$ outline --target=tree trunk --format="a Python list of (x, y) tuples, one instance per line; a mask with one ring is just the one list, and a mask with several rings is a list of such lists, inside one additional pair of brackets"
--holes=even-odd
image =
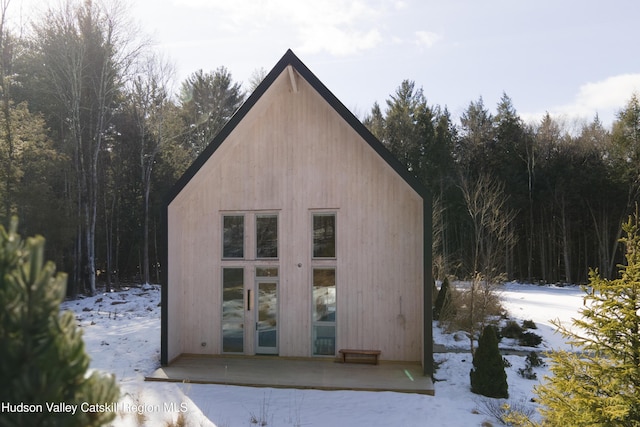
[(569, 226), (567, 222), (566, 207), (565, 201), (563, 195), (561, 206), (562, 235), (562, 240), (565, 281), (568, 283), (573, 283), (573, 279), (571, 269), (570, 242), (569, 233), (570, 233)]
[[(149, 255), (149, 207), (150, 179), (150, 169), (149, 171), (149, 176), (146, 176), (146, 181), (144, 184), (144, 218), (143, 241), (143, 283), (146, 284), (150, 283)], [(148, 168), (151, 169), (151, 166)]]
[(4, 138), (7, 145), (7, 156), (5, 168), (5, 191), (3, 196), (5, 216), (9, 218), (13, 215), (14, 189), (14, 159), (15, 151), (12, 124), (10, 102), (10, 82), (7, 76), (7, 69), (10, 69), (13, 58), (11, 54), (4, 54), (12, 51), (11, 42), (5, 29), (6, 17), (6, 12), (10, 1), (4, 0), (0, 5), (2, 9), (0, 17), (0, 81), (2, 88), (2, 111), (4, 118), (4, 129), (5, 133)]
[(157, 229), (157, 221), (154, 221), (154, 250), (155, 260), (154, 264), (155, 268), (155, 283), (160, 283), (160, 264), (158, 248)]

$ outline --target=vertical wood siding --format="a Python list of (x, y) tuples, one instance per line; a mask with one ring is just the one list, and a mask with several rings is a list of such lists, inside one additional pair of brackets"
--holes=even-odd
[[(245, 289), (254, 288), (255, 266), (267, 263), (255, 260), (254, 211), (278, 212), (279, 219), (279, 260), (268, 264), (279, 264), (279, 355), (284, 356), (311, 356), (311, 209), (335, 210), (337, 217), (337, 298), (337, 348), (369, 348), (382, 350), (382, 360), (420, 360), (422, 348), (422, 237), (422, 199), (333, 109), (306, 81), (298, 76), (298, 93), (293, 93), (286, 69), (169, 206), (168, 326), (169, 360), (181, 353), (219, 354), (221, 350), (221, 268), (225, 266), (245, 266)], [(221, 261), (221, 212), (248, 212), (245, 221), (245, 261)], [(253, 352), (253, 333), (249, 333), (245, 343), (245, 353)], [(247, 313), (245, 328), (252, 324), (252, 313)]]

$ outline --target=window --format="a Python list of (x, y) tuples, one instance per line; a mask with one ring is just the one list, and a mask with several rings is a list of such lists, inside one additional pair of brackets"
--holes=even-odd
[(313, 258), (336, 258), (336, 250), (335, 237), (336, 233), (335, 228), (336, 222), (336, 218), (335, 214), (313, 214)]
[(312, 311), (313, 331), (313, 355), (335, 355), (336, 329), (336, 276), (334, 268), (314, 268), (313, 271)]
[(278, 219), (277, 215), (256, 215), (256, 258), (278, 258)]
[(244, 258), (244, 216), (240, 215), (225, 215), (223, 218), (223, 258)]
[(223, 352), (236, 353), (243, 353), (244, 333), (244, 268), (223, 268), (223, 278), (222, 283), (223, 287), (222, 310), (222, 335), (223, 339), (222, 348)]
[(256, 277), (260, 278), (265, 277), (278, 277), (278, 267), (257, 267), (256, 270)]

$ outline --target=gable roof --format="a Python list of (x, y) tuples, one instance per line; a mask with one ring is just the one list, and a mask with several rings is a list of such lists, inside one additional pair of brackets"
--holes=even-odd
[(410, 187), (424, 199), (428, 198), (428, 191), (407, 169), (331, 92), (302, 62), (293, 52), (290, 48), (253, 92), (210, 143), (196, 159), (175, 184), (168, 195), (166, 202), (167, 207), (220, 146), (253, 107), (281, 73), (285, 70), (287, 66), (292, 66), (298, 74), (308, 82), (311, 86), (356, 132), (366, 142), (407, 182)]

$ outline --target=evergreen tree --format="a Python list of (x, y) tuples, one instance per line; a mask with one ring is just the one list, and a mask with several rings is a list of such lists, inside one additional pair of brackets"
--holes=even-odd
[[(113, 404), (118, 400), (118, 389), (113, 378), (105, 377), (97, 372), (87, 375), (89, 358), (85, 352), (81, 333), (76, 325), (73, 313), (67, 311), (60, 316), (59, 307), (65, 295), (66, 274), (56, 273), (53, 262), (44, 263), (44, 238), (37, 236), (23, 241), (17, 233), (17, 220), (13, 219), (8, 232), (0, 225), (0, 305), (3, 309), (0, 313), (0, 346), (2, 353), (0, 360), (0, 403), (12, 405), (26, 404), (41, 405), (42, 410), (34, 412), (17, 411), (5, 411), (0, 418), (0, 426), (99, 426), (115, 417), (114, 411), (81, 411), (79, 405)], [(50, 411), (46, 405), (61, 402), (78, 406), (76, 413)]]
[(429, 189), (433, 189), (432, 175), (437, 165), (433, 154), (436, 150), (435, 143), (435, 131), (434, 124), (436, 120), (434, 109), (428, 106), (422, 88), (416, 88), (414, 81), (404, 80), (393, 95), (386, 101), (386, 113), (382, 112), (379, 104), (375, 103), (368, 117), (364, 119), (364, 124), (407, 169)]
[(472, 101), (462, 115), (460, 119), (459, 136), (454, 152), (454, 157), (459, 168), (467, 175), (474, 178), (483, 172), (487, 172), (487, 168), (490, 163), (489, 155), (495, 143), (495, 134), (494, 119), (489, 110), (485, 108), (483, 100), (481, 96), (476, 102)]
[(454, 309), (451, 303), (451, 299), (452, 297), (448, 278), (445, 278), (441, 286), (436, 299), (434, 308), (433, 313), (433, 320), (445, 320), (449, 317), (455, 314), (453, 311)]
[(433, 129), (431, 121), (433, 116), (424, 96), (421, 88), (416, 89), (414, 81), (404, 80), (387, 102), (387, 110), (385, 120), (385, 134), (382, 141), (397, 159), (401, 161), (410, 172), (420, 179), (422, 175), (426, 152), (424, 144), (432, 139)]
[(380, 105), (375, 101), (374, 104), (369, 115), (363, 120), (363, 123), (376, 138), (382, 142), (384, 141), (385, 135), (385, 119), (381, 110)]
[(635, 215), (622, 225), (626, 236), (620, 240), (626, 245), (626, 265), (620, 266), (620, 278), (612, 280), (603, 279), (596, 270), (590, 271), (590, 281), (584, 298), (585, 306), (581, 311), (582, 320), (574, 320), (573, 325), (585, 332), (583, 336), (560, 325), (556, 325), (569, 342), (580, 349), (581, 353), (562, 351), (552, 353), (551, 375), (543, 385), (536, 388), (538, 400), (543, 407), (541, 411), (545, 418), (544, 425), (601, 426), (640, 426), (640, 221), (637, 209)]
[(244, 101), (245, 96), (240, 83), (234, 83), (230, 72), (222, 66), (212, 72), (206, 73), (200, 69), (187, 78), (181, 85), (179, 96), (186, 134), (186, 139), (191, 145), (193, 158), (198, 156), (224, 126)]
[(508, 390), (507, 377), (504, 367), (504, 363), (498, 347), (498, 342), (493, 325), (487, 325), (484, 329), (479, 339), (478, 346), (473, 358), (473, 367), (470, 372), (471, 392), (494, 398), (508, 398)]

